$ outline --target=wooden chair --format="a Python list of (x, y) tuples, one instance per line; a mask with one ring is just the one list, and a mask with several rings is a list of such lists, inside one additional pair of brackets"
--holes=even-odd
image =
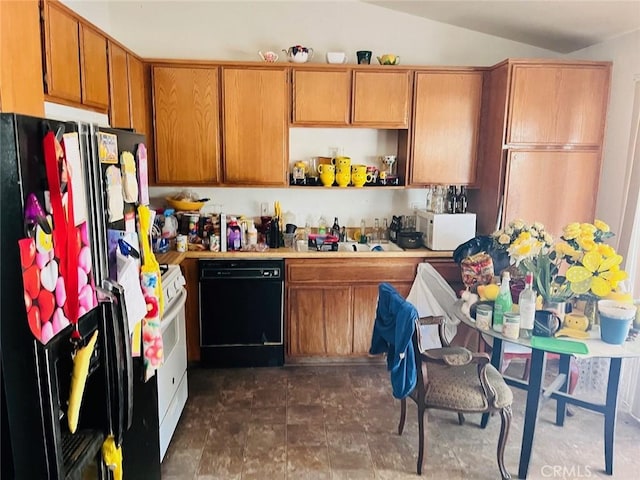
[[(490, 364), (488, 355), (483, 353), (473, 353), (463, 347), (449, 347), (444, 335), (444, 323), (442, 317), (429, 317), (418, 319), (416, 311), (415, 330), (412, 340), (414, 349), (417, 374), (417, 384), (408, 396), (417, 404), (419, 437), (417, 468), (418, 476), (422, 473), (424, 453), (424, 413), (429, 408), (447, 410), (458, 413), (459, 423), (464, 424), (463, 413), (488, 413), (499, 412), (501, 417), (501, 426), (497, 449), (497, 462), (503, 480), (511, 478), (504, 464), (504, 452), (509, 432), (512, 414), (511, 407), (513, 395), (500, 373)], [(420, 325), (437, 324), (442, 344), (446, 347), (421, 351), (420, 346)], [(406, 416), (406, 397), (401, 402), (401, 412), (398, 430), (399, 436), (403, 432)]]

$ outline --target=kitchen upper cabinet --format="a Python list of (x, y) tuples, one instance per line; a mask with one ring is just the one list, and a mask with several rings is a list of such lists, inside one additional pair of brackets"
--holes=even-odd
[(109, 61), (110, 101), (110, 125), (115, 128), (131, 128), (130, 96), (128, 62), (126, 51), (112, 42), (109, 42), (108, 55)]
[(411, 77), (409, 71), (381, 72), (383, 71), (367, 72), (348, 69), (315, 70), (306, 68), (294, 68), (292, 72), (293, 84), (293, 110), (292, 121), (294, 125), (309, 126), (354, 126), (372, 128), (407, 128), (409, 122)]
[(144, 133), (147, 137), (147, 142), (151, 143), (149, 136), (152, 134), (150, 127), (151, 123), (149, 119), (150, 112), (149, 103), (149, 91), (151, 90), (143, 62), (132, 55), (128, 53), (127, 58), (127, 65), (129, 80), (130, 118), (132, 128), (137, 132)]
[(482, 72), (468, 71), (453, 71), (451, 72), (417, 72), (415, 77), (412, 152), (410, 167), (410, 184), (416, 185), (435, 184), (472, 184), (476, 178), (477, 150), (480, 122), (483, 83)]
[(353, 104), (352, 125), (365, 127), (388, 128), (407, 128), (409, 124), (411, 89), (411, 71), (379, 72), (354, 71), (353, 78)]
[(45, 64), (45, 88), (48, 95), (57, 99), (94, 108), (99, 111), (107, 111), (109, 104), (109, 87), (106, 37), (82, 20), (69, 9), (59, 2), (43, 1)]
[(347, 126), (350, 121), (351, 89), (351, 70), (333, 70), (329, 71), (309, 70), (298, 70), (294, 69), (292, 73), (293, 79), (293, 123), (297, 125), (308, 125)]
[(611, 66), (609, 62), (506, 60), (486, 71), (482, 110), (477, 189), (469, 189), (469, 207), (477, 213), (477, 233), (490, 234), (496, 227), (496, 223), (503, 225), (516, 218), (544, 223), (547, 231), (558, 234), (564, 224), (576, 221), (593, 222), (598, 186)]
[(600, 170), (600, 151), (513, 150), (508, 152), (505, 194), (505, 218), (510, 220), (518, 218), (542, 222), (548, 232), (555, 236), (561, 235), (564, 226), (570, 222), (593, 223)]
[(37, 0), (26, 1), (0, 1), (0, 112), (12, 112), (35, 116), (44, 116), (44, 94), (42, 78), (43, 74), (40, 33), (40, 15), (39, 4)]
[(156, 181), (160, 184), (215, 184), (219, 182), (219, 161), (220, 151), (219, 126), (218, 68), (170, 67), (155, 66), (152, 71), (153, 79), (153, 107), (155, 122), (155, 161)]
[(80, 59), (79, 55), (80, 49), (79, 24), (77, 19), (69, 14), (66, 8), (55, 2), (45, 1), (44, 6), (44, 26), (46, 70), (46, 93), (52, 96), (81, 104), (82, 99), (81, 88)]
[(288, 151), (288, 114), (289, 110), (287, 72), (285, 68), (244, 68), (222, 67), (224, 171), (224, 183), (243, 185), (268, 185), (283, 186), (288, 184), (287, 173)]
[(606, 109), (608, 100), (610, 67), (605, 64), (591, 65), (587, 64), (579, 65), (515, 64), (512, 71), (512, 83), (510, 103), (511, 108), (507, 130), (507, 144), (584, 145), (598, 147), (602, 142)]
[(93, 29), (84, 24), (80, 24), (81, 56), (82, 103), (86, 105), (101, 108), (107, 108), (109, 103), (108, 65), (107, 60), (107, 39), (102, 35)]

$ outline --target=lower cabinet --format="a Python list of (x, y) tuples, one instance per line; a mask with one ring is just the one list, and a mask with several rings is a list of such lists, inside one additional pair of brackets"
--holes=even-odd
[(187, 347), (187, 358), (188, 362), (200, 362), (200, 336), (199, 313), (199, 291), (198, 262), (198, 258), (189, 258), (181, 261), (181, 269), (186, 281), (187, 299), (185, 305), (185, 320)]
[(407, 295), (415, 277), (417, 265), (424, 260), (420, 258), (385, 258), (372, 262), (371, 258), (350, 259), (292, 259), (286, 261), (286, 307), (287, 353), (289, 357), (321, 356), (327, 357), (364, 356), (368, 354), (375, 315), (379, 282), (388, 282), (395, 286), (402, 295)]

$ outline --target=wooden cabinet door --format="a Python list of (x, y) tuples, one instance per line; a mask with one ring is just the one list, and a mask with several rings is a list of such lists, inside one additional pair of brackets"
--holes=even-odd
[(218, 68), (163, 67), (153, 67), (153, 103), (155, 123), (155, 153), (156, 179), (157, 183), (172, 184), (188, 183), (193, 184), (216, 184), (219, 180), (219, 111), (218, 88)]
[(109, 62), (110, 106), (110, 123), (113, 128), (131, 128), (129, 81), (128, 64), (127, 59), (128, 53), (116, 44), (109, 42), (108, 54)]
[(188, 362), (195, 362), (200, 361), (200, 335), (199, 312), (199, 286), (198, 259), (192, 258), (181, 261), (181, 267), (186, 283), (187, 297), (185, 305), (185, 320), (187, 353)]
[(40, 8), (37, 0), (15, 2), (0, 2), (0, 111), (18, 113), (40, 117), (44, 116), (44, 100), (40, 21)]
[(332, 286), (328, 287), (314, 286), (307, 287), (290, 287), (289, 292), (289, 352), (291, 356), (308, 355), (335, 356), (352, 354), (353, 328), (351, 309), (351, 292), (349, 286)]
[(514, 65), (512, 74), (511, 103), (507, 134), (507, 144), (529, 144), (580, 145), (599, 146), (602, 142), (609, 88), (610, 68), (606, 65)]
[(287, 185), (288, 118), (287, 73), (285, 69), (263, 69), (223, 68), (223, 134), (224, 156), (224, 183), (250, 185)]
[(508, 156), (503, 223), (519, 218), (531, 223), (535, 221), (543, 222), (548, 232), (555, 236), (559, 236), (564, 226), (571, 222), (593, 222), (600, 170), (600, 153), (584, 151), (511, 151)]
[(351, 93), (351, 76), (350, 71), (323, 71), (297, 70), (293, 69), (293, 123), (297, 125), (329, 125), (344, 126), (349, 124)]
[[(129, 78), (130, 112), (131, 122), (131, 126), (135, 131), (149, 135), (150, 131), (148, 119), (148, 94), (147, 83), (145, 79), (144, 68), (142, 61), (127, 53), (127, 62)], [(149, 137), (147, 141), (149, 144)]]
[(353, 101), (352, 126), (365, 126), (383, 128), (407, 128), (409, 123), (411, 75), (409, 71), (403, 72), (373, 72), (355, 71), (353, 75)]
[(82, 103), (89, 106), (106, 109), (109, 105), (109, 88), (107, 54), (107, 39), (101, 34), (84, 24), (80, 24), (81, 50), (80, 48), (81, 68), (82, 92)]
[(358, 354), (367, 354), (370, 348), (373, 329), (375, 321), (378, 292), (378, 284), (370, 285), (358, 285), (353, 287), (353, 353)]
[(412, 157), (410, 168), (410, 183), (415, 185), (434, 184), (470, 184), (476, 180), (477, 151), (482, 95), (482, 72), (426, 72), (416, 74), (415, 85)]
[(77, 20), (53, 2), (45, 2), (45, 18), (44, 23), (45, 41), (46, 77), (46, 94), (79, 103), (82, 99), (81, 92), (81, 83), (79, 53), (80, 48), (79, 33), (79, 26)]

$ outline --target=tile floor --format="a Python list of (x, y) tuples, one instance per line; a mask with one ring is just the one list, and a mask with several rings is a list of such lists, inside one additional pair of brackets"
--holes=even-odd
[[(296, 366), (280, 368), (246, 369), (214, 369), (194, 368), (189, 370), (189, 399), (162, 466), (162, 480), (231, 480), (266, 479), (271, 480), (416, 479), (417, 431), (416, 408), (410, 400), (405, 431), (401, 437), (396, 434), (400, 403), (391, 397), (389, 379), (384, 365), (369, 365)], [(549, 401), (541, 407), (529, 475), (530, 479), (636, 478), (640, 468), (640, 425), (623, 414), (619, 415), (616, 433), (614, 477), (605, 476), (602, 440), (602, 416), (577, 408), (562, 430), (553, 425), (555, 402)], [(458, 426), (456, 414), (433, 410), (428, 415), (424, 478), (434, 480), (491, 480), (499, 478), (495, 450), (500, 423), (498, 417), (493, 418), (485, 431), (479, 428), (480, 415), (468, 415), (465, 426)], [(505, 455), (506, 466), (516, 479), (523, 421), (524, 392), (513, 388), (515, 398), (511, 433)], [(509, 369), (522, 367), (514, 364)]]

